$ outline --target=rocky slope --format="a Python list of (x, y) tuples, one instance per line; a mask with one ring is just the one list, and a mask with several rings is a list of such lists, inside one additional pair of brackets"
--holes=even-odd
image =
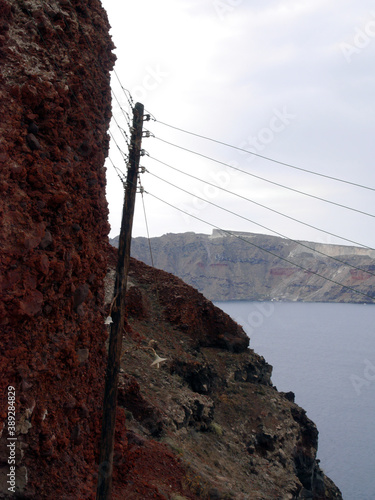
[[(118, 498), (150, 498), (183, 500), (196, 498), (211, 499), (263, 500), (274, 499), (342, 499), (339, 489), (323, 474), (316, 459), (318, 432), (314, 423), (309, 420), (304, 410), (295, 404), (293, 393), (279, 393), (271, 382), (272, 367), (261, 357), (248, 347), (249, 341), (241, 327), (199, 293), (176, 277), (132, 260), (127, 298), (128, 318), (123, 341), (122, 372), (120, 378), (119, 404), (127, 413), (128, 462)], [(114, 267), (107, 276), (108, 291), (107, 304), (111, 302), (114, 274)], [(155, 352), (164, 360), (159, 367), (151, 366)], [(117, 474), (121, 473), (123, 457), (118, 456)], [(148, 454), (158, 446), (158, 455)]]
[[(373, 302), (375, 295), (375, 251), (351, 246), (329, 245), (307, 242), (295, 242), (278, 237), (257, 234), (232, 232), (235, 236), (215, 230), (212, 235), (188, 233), (176, 234), (167, 234), (161, 237), (150, 239), (155, 267), (171, 272), (196, 288), (208, 298), (215, 301), (234, 300), (250, 300), (263, 301), (268, 300), (330, 302)], [(132, 256), (150, 265), (149, 245), (146, 238), (134, 238), (132, 245)], [(116, 238), (110, 242), (116, 246)]]

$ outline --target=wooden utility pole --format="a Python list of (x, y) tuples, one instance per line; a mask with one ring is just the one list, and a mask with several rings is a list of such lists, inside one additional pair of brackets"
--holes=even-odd
[(103, 407), (103, 413), (99, 468), (96, 500), (110, 500), (111, 496), (115, 426), (119, 375), (125, 314), (125, 298), (130, 257), (130, 251), (133, 219), (141, 150), (144, 105), (136, 103), (133, 110), (133, 124), (129, 157), (129, 163), (126, 184), (119, 244), (114, 297), (115, 297), (111, 315), (112, 321), (109, 342), (108, 362), (107, 366)]

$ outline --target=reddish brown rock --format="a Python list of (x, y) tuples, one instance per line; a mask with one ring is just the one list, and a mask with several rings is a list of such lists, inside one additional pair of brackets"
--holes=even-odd
[(69, 193), (65, 191), (61, 191), (52, 195), (50, 199), (48, 201), (48, 205), (52, 208), (56, 208), (65, 203), (69, 198)]
[(48, 247), (53, 241), (52, 235), (51, 235), (50, 231), (46, 231), (39, 245), (41, 249), (44, 249)]
[(34, 316), (41, 311), (43, 303), (43, 294), (36, 290), (28, 293), (24, 299), (20, 303), (20, 313), (29, 316)]
[[(0, 429), (5, 419), (7, 386), (16, 388), (16, 411), (23, 424), (19, 439), (24, 447), (20, 467), (25, 467), (27, 484), (18, 483), (20, 497), (42, 499), (59, 498), (95, 498), (95, 485), (106, 357), (105, 346), (106, 334), (103, 323), (103, 280), (106, 270), (108, 231), (104, 160), (108, 153), (111, 97), (109, 73), (114, 62), (107, 18), (99, 0), (92, 0), (89, 4), (72, 0), (58, 0), (52, 4), (46, 2), (43, 8), (34, 1), (0, 0), (0, 117), (7, 117), (0, 124), (1, 195), (0, 200), (0, 324)], [(64, 409), (68, 394), (77, 402), (74, 408)], [(0, 480), (0, 497), (4, 498), (3, 484)], [(35, 409), (31, 412), (28, 405), (35, 400)], [(72, 230), (73, 223), (82, 230)], [(84, 315), (76, 314), (82, 306)]]
[(163, 315), (166, 320), (177, 326), (194, 339), (198, 345), (209, 347), (220, 347), (235, 353), (245, 351), (249, 345), (249, 338), (238, 324), (232, 321), (230, 317), (194, 289), (184, 283), (178, 278), (166, 272), (154, 269), (140, 262), (132, 260), (132, 269), (130, 274), (141, 274), (140, 282), (145, 284), (152, 285), (163, 307)]
[[(244, 348), (244, 332), (239, 326), (210, 302), (202, 300), (202, 295), (172, 275), (152, 268), (135, 260), (131, 260), (127, 298), (129, 314), (123, 339), (123, 349), (118, 398), (119, 405), (125, 409), (127, 418), (127, 448), (123, 448), (115, 463), (115, 487), (114, 498), (158, 499), (166, 500), (171, 492), (178, 498), (236, 498), (240, 500), (265, 498), (342, 499), (340, 491), (322, 471), (316, 458), (317, 448), (317, 430), (304, 411), (293, 402), (293, 398), (278, 392), (271, 382), (272, 367), (260, 356), (250, 349)], [(107, 281), (109, 287), (114, 277), (115, 255), (113, 251)], [(156, 354), (164, 360), (157, 369), (152, 363)], [(169, 455), (162, 443), (167, 443), (175, 455)], [(143, 314), (138, 314), (136, 308), (137, 302)], [(107, 305), (111, 304), (111, 296), (106, 296)], [(167, 483), (171, 489), (164, 490)], [(160, 464), (169, 464), (166, 469)]]
[(33, 133), (29, 133), (26, 137), (26, 140), (27, 144), (32, 151), (38, 150), (41, 149), (40, 143)]

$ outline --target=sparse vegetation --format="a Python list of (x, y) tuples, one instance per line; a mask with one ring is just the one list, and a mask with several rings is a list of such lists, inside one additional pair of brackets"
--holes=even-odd
[(220, 437), (222, 436), (224, 431), (223, 430), (222, 426), (214, 422), (211, 422), (209, 426), (209, 430), (213, 433)]

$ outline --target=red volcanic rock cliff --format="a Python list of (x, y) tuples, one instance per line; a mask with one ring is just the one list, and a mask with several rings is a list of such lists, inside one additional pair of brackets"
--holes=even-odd
[(17, 425), (16, 460), (16, 490), (31, 498), (91, 498), (95, 479), (95, 456), (100, 428), (100, 415), (105, 367), (105, 332), (103, 328), (103, 281), (107, 264), (107, 236), (108, 232), (104, 161), (107, 154), (109, 141), (107, 131), (111, 114), (110, 72), (114, 62), (107, 18), (99, 0), (54, 0), (47, 2), (36, 0), (0, 0), (0, 220), (1, 281), (0, 288), (0, 431), (0, 496), (9, 493), (5, 475), (9, 472), (7, 440), (8, 435), (7, 406), (8, 386), (15, 386)]

